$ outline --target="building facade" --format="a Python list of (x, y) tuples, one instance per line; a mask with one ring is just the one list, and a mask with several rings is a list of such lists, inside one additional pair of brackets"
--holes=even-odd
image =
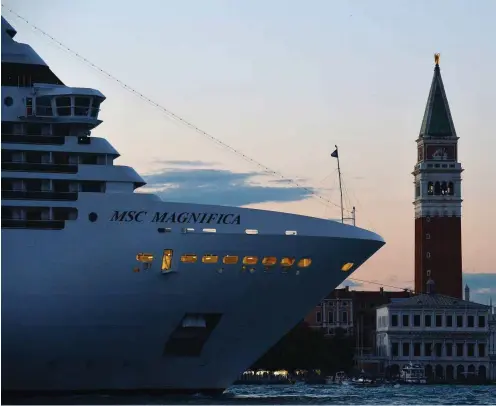
[(325, 333), (331, 335), (335, 334), (338, 328), (343, 330), (346, 335), (355, 336), (357, 349), (362, 353), (372, 353), (375, 347), (376, 311), (376, 307), (391, 302), (391, 300), (407, 298), (413, 295), (407, 291), (386, 291), (382, 288), (376, 291), (353, 291), (346, 287), (342, 289), (336, 289), (320, 303), (306, 316), (305, 320), (311, 327), (324, 329)]
[(489, 378), (491, 381), (496, 383), (496, 316), (495, 309), (492, 305), (492, 300), (491, 302), (491, 315), (489, 321), (489, 349), (490, 371)]
[(411, 362), (423, 364), (427, 379), (443, 381), (474, 379), (484, 381), (490, 379), (490, 359), (489, 354), (490, 336), (489, 323), (491, 319), (490, 306), (483, 305), (456, 298), (434, 293), (434, 284), (430, 279), (427, 289), (428, 293), (415, 296), (405, 300), (379, 307), (376, 312), (376, 355), (383, 361), (386, 373), (392, 376), (397, 375), (403, 366)]
[(461, 206), (462, 202), (461, 183), (462, 166), (458, 161), (458, 139), (453, 122), (440, 71), (438, 54), (436, 54), (434, 73), (417, 144), (417, 161), (413, 170), (414, 182), (415, 245), (415, 293), (424, 293), (427, 280), (431, 277), (436, 280), (438, 293), (462, 299), (462, 257), (461, 234)]

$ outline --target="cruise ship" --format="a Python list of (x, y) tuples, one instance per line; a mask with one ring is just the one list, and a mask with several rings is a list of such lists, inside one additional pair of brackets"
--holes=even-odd
[(91, 135), (101, 121), (99, 117), (104, 95), (96, 89), (66, 86), (29, 45), (15, 41), (16, 30), (2, 16), (2, 194), (1, 277), (2, 389), (4, 393), (157, 390), (174, 393), (221, 393), (309, 312), (321, 300), (385, 244), (383, 238), (370, 231), (337, 221), (247, 208), (162, 201), (155, 193), (135, 193), (147, 183), (133, 168), (114, 164), (120, 153), (103, 137)]

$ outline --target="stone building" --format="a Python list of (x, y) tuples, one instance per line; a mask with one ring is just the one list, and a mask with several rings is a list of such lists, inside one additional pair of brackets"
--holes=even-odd
[(427, 283), (427, 293), (415, 296), (405, 300), (378, 307), (376, 311), (376, 358), (382, 360), (385, 374), (395, 376), (406, 363), (412, 362), (424, 365), (426, 376), (432, 380), (461, 380), (470, 379), (489, 380), (490, 362), (489, 352), (490, 336), (489, 323), (491, 319), (490, 306), (480, 304), (436, 293), (434, 283), (431, 278)]
[(333, 335), (337, 329), (342, 329), (346, 334), (355, 336), (358, 347), (366, 353), (372, 352), (375, 347), (375, 333), (376, 307), (391, 302), (391, 300), (410, 297), (412, 294), (407, 291), (385, 291), (382, 289), (375, 291), (354, 291), (346, 287), (342, 289), (336, 289), (323, 300), (306, 316), (305, 320), (311, 327), (324, 329), (326, 334)]

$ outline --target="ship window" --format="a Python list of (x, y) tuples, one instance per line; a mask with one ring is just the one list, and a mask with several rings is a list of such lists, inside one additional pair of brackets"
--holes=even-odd
[(173, 250), (169, 249), (165, 249), (163, 252), (162, 264), (162, 268), (161, 266), (162, 271), (170, 271), (171, 269), (172, 262)]
[(247, 234), (258, 234), (258, 230), (250, 229), (246, 229), (245, 232)]
[(42, 96), (44, 97), (37, 97), (36, 100), (36, 115), (39, 116), (53, 116), (53, 111), (51, 103), (52, 102), (52, 98), (47, 96)]
[(96, 118), (98, 114), (99, 110), (99, 107), (101, 102), (99, 99), (95, 98), (93, 98), (92, 103), (91, 113), (91, 117), (92, 117)]
[(223, 263), (226, 264), (236, 264), (238, 261), (238, 256), (236, 256), (226, 255), (223, 259)]
[(84, 181), (80, 182), (82, 192), (88, 192), (99, 193), (104, 192), (102, 182), (94, 181)]
[(272, 266), (276, 264), (277, 262), (277, 258), (273, 256), (268, 256), (270, 257), (264, 257), (262, 260), (262, 265), (267, 266)]
[(153, 261), (153, 254), (147, 253), (138, 253), (136, 257), (137, 261), (145, 263), (148, 263)]
[(298, 267), (305, 268), (310, 266), (312, 261), (310, 258), (303, 258), (298, 261)]
[(195, 263), (197, 260), (197, 255), (193, 254), (186, 254), (181, 256), (181, 262), (188, 263)]
[(90, 103), (91, 99), (88, 97), (75, 97), (75, 102), (74, 111), (75, 111), (74, 115), (77, 116), (88, 116)]
[(203, 232), (211, 233), (215, 233), (216, 231), (216, 229), (214, 228), (205, 228), (204, 227)]
[(281, 266), (286, 267), (290, 267), (294, 264), (295, 260), (295, 258), (291, 257), (283, 257), (281, 260)]
[(98, 164), (98, 155), (96, 154), (81, 154), (79, 157), (79, 163), (81, 164), (90, 165), (94, 165)]
[(216, 255), (207, 254), (203, 256), (202, 261), (204, 263), (217, 263), (218, 261), (218, 256)]
[(258, 261), (258, 257), (254, 256), (245, 256), (243, 259), (243, 264), (248, 265), (255, 265)]
[(349, 263), (344, 264), (341, 269), (342, 271), (347, 272), (354, 266), (354, 263), (349, 262)]
[(57, 113), (60, 116), (70, 116), (71, 114), (71, 98), (69, 97), (57, 97), (56, 99)]
[(26, 98), (26, 115), (28, 116), (32, 116), (33, 114), (33, 105), (32, 98), (30, 97), (28, 98)]
[(297, 231), (292, 230), (288, 230), (284, 232), (286, 233), (284, 234), (289, 235), (297, 235)]

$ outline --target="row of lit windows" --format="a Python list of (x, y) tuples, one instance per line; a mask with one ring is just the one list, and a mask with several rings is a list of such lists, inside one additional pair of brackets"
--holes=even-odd
[[(273, 256), (266, 256), (261, 259), (261, 264), (264, 266), (273, 266), (277, 265), (278, 261), (277, 257)], [(180, 261), (184, 263), (196, 263), (199, 257), (195, 254), (186, 254), (181, 256)], [(243, 256), (242, 261), (243, 265), (256, 265), (259, 261), (259, 257), (255, 256)], [(222, 258), (222, 263), (231, 265), (239, 263), (240, 258), (237, 256), (227, 255)], [(211, 264), (219, 262), (219, 256), (215, 255), (207, 254), (202, 257), (202, 262)], [(296, 261), (294, 257), (283, 257), (280, 261), (280, 265), (287, 267), (293, 266)], [(311, 266), (311, 258), (303, 258), (298, 261), (297, 266), (301, 268), (305, 268)]]
[[(262, 258), (260, 263), (265, 267), (270, 267), (278, 265), (287, 268), (292, 267), (297, 260), (293, 257), (281, 257), (280, 262), (276, 256), (266, 256)], [(172, 266), (173, 249), (165, 249), (162, 258), (162, 271), (170, 271)], [(139, 253), (136, 257), (137, 261), (144, 263), (149, 267), (153, 261), (154, 255), (150, 253)], [(206, 254), (201, 257), (202, 263), (211, 264), (215, 264), (219, 262), (220, 258), (218, 255)], [(227, 255), (222, 258), (222, 263), (228, 265), (235, 265), (240, 261), (240, 257), (235, 255)], [(255, 265), (259, 263), (259, 256), (245, 256), (241, 258), (242, 265)], [(194, 254), (183, 254), (180, 258), (181, 263), (196, 263), (198, 260), (198, 255)], [(298, 260), (297, 267), (302, 268), (308, 268), (312, 263), (312, 259), (308, 257), (305, 257)], [(349, 262), (344, 264), (341, 268), (342, 271), (347, 272), (354, 267), (354, 263)]]
[[(164, 250), (162, 265), (162, 270), (169, 270), (171, 266), (173, 251), (169, 249)], [(278, 259), (274, 256), (266, 256), (261, 259), (261, 265), (268, 267), (278, 265)], [(154, 258), (153, 254), (147, 253), (140, 253), (135, 257), (139, 262), (148, 263), (152, 263)], [(219, 263), (219, 255), (207, 254), (201, 258), (202, 263), (211, 264)], [(240, 256), (227, 255), (222, 258), (222, 264), (231, 265), (237, 264), (240, 260)], [(196, 263), (198, 260), (198, 255), (194, 254), (183, 254), (180, 258), (181, 263)], [(255, 256), (244, 256), (242, 259), (242, 265), (256, 265), (259, 261), (259, 257)], [(279, 263), (282, 267), (290, 267), (294, 265), (296, 261), (295, 257), (282, 257)], [(302, 258), (297, 262), (297, 266), (301, 268), (306, 268), (310, 266), (312, 262), (311, 258)]]

